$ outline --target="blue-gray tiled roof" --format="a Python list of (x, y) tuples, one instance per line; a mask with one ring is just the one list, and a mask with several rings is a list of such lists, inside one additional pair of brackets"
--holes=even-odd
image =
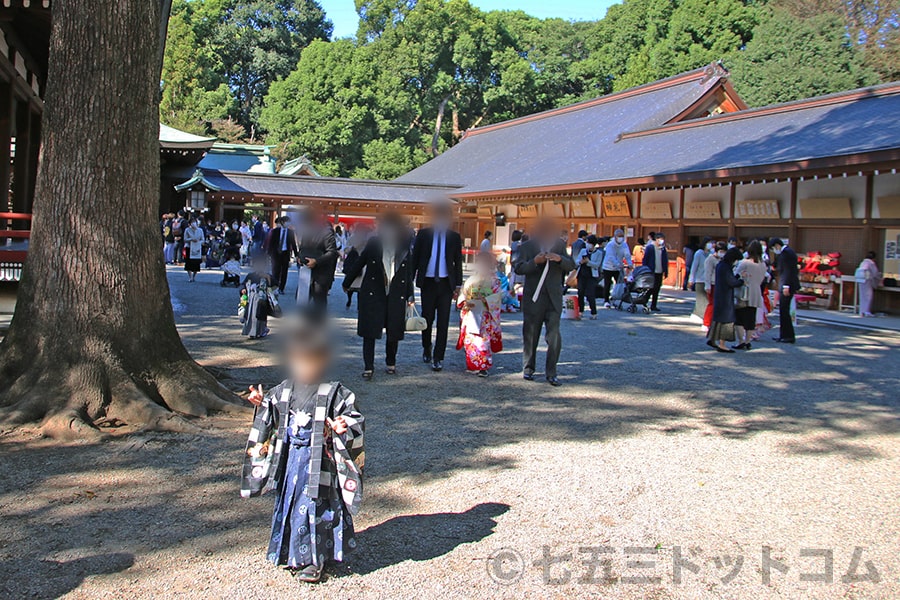
[(615, 99), (586, 108), (517, 121), (467, 137), (454, 148), (403, 177), (399, 181), (435, 181), (460, 185), (459, 193), (473, 194), (552, 186), (625, 181), (672, 175), (758, 168), (778, 164), (792, 164), (857, 154), (900, 149), (900, 84), (890, 84), (771, 107), (742, 111), (674, 125), (664, 125), (698, 98), (710, 83), (693, 81)]
[(203, 173), (206, 180), (220, 188), (220, 194), (227, 194), (231, 192), (243, 194), (251, 193), (260, 196), (276, 196), (378, 202), (426, 203), (440, 197), (446, 196), (453, 188), (448, 186), (339, 178), (246, 173), (242, 172), (227, 172), (203, 169)]
[(615, 165), (620, 160), (611, 149), (619, 134), (663, 125), (696, 102), (721, 81), (725, 72), (709, 67), (676, 77), (670, 85), (653, 84), (569, 107), (478, 129), (443, 154), (398, 179), (405, 182), (427, 182), (464, 186), (464, 191), (506, 189), (543, 185), (551, 182), (584, 181)]

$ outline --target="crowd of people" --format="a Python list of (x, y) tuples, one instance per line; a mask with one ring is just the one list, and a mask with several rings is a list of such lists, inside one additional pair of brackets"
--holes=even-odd
[[(669, 274), (670, 258), (664, 232), (651, 232), (631, 248), (621, 228), (608, 238), (580, 231), (569, 252), (566, 232), (549, 219), (540, 219), (530, 231), (512, 231), (509, 248), (495, 255), (492, 231), (485, 232), (469, 278), (463, 276), (463, 248), (461, 235), (452, 229), (452, 205), (434, 203), (430, 225), (416, 231), (397, 213), (382, 214), (372, 226), (361, 222), (349, 230), (332, 226), (323, 216), (305, 208), (276, 220), (273, 228), (255, 214), (249, 220), (217, 223), (195, 213), (164, 214), (160, 224), (167, 264), (183, 264), (192, 283), (202, 265), (223, 268), (222, 284), (239, 288), (243, 334), (254, 339), (268, 336), (268, 318), (280, 311), (278, 296), (284, 294), (291, 268), (298, 268), (297, 306), (309, 305), (324, 313), (337, 268), (341, 267), (348, 311), (357, 297), (357, 333), (362, 339), (363, 378), (374, 378), (377, 340), (385, 339), (385, 373), (396, 375), (399, 344), (407, 333), (421, 331), (422, 359), (435, 373), (443, 370), (453, 309), (459, 310), (460, 326), (456, 348), (465, 351), (467, 369), (486, 377), (501, 346), (500, 315), (508, 311), (523, 311), (523, 376), (534, 380), (536, 352), (541, 332), (545, 329), (548, 349), (544, 375), (551, 384), (559, 385), (556, 369), (560, 351), (559, 320), (563, 310), (563, 296), (571, 287), (577, 290), (579, 314), (597, 320), (599, 308), (620, 308), (627, 303), (644, 305), (645, 312), (660, 312), (660, 291)], [(685, 272), (683, 287), (696, 293), (692, 319), (701, 324), (708, 345), (723, 354), (749, 350), (771, 326), (767, 317), (773, 310), (770, 288), (777, 290), (780, 326), (775, 342), (794, 344), (795, 295), (801, 290), (797, 254), (781, 238), (717, 241), (706, 237), (699, 246), (684, 248)], [(881, 276), (871, 252), (858, 268), (861, 315), (871, 315), (871, 295)], [(415, 288), (420, 289), (421, 317), (415, 307)], [(241, 267), (250, 265), (245, 277)]]
[[(485, 235), (468, 276), (464, 276), (462, 238), (452, 227), (451, 205), (434, 203), (429, 224), (415, 232), (399, 213), (380, 214), (373, 228), (362, 223), (347, 231), (330, 225), (322, 216), (308, 210), (277, 219), (274, 228), (257, 237), (258, 218), (248, 223), (250, 272), (241, 283), (244, 335), (266, 337), (268, 316), (278, 316), (278, 296), (284, 293), (289, 269), (299, 268), (297, 298), (299, 314), (286, 339), (288, 378), (269, 392), (252, 386), (249, 400), (257, 407), (244, 458), (242, 496), (256, 496), (269, 487), (277, 493), (267, 556), (272, 563), (290, 569), (300, 581), (318, 583), (328, 562), (339, 562), (357, 546), (353, 521), (361, 503), (364, 459), (364, 420), (353, 392), (340, 383), (324, 383), (332, 350), (325, 317), (328, 294), (340, 265), (348, 310), (357, 296), (357, 334), (362, 340), (363, 380), (374, 378), (377, 347), (383, 338), (385, 374), (396, 377), (400, 343), (407, 334), (421, 332), (422, 360), (435, 372), (443, 371), (454, 305), (459, 311), (460, 326), (455, 348), (465, 352), (466, 369), (485, 378), (492, 367), (494, 354), (502, 350), (501, 313), (513, 308), (522, 310), (522, 376), (527, 382), (536, 380), (538, 348), (542, 332), (548, 345), (542, 374), (551, 386), (560, 386), (557, 367), (562, 347), (560, 326), (566, 288), (577, 287), (580, 306), (597, 319), (598, 297), (610, 308), (643, 280), (641, 295), (648, 312), (659, 311), (659, 294), (670, 264), (664, 233), (651, 233), (632, 250), (621, 228), (608, 238), (580, 232), (570, 251), (566, 237), (552, 219), (539, 219), (528, 232), (512, 231), (510, 249), (496, 257), (490, 232)], [(723, 354), (749, 350), (768, 325), (770, 283), (777, 279), (781, 328), (776, 342), (795, 343), (791, 302), (800, 288), (798, 257), (785, 241), (772, 239), (714, 241), (708, 238), (692, 253), (685, 287), (697, 293), (693, 316), (704, 325), (708, 344)], [(193, 247), (211, 236), (199, 220), (188, 216), (182, 234), (186, 264), (196, 256)], [(871, 278), (879, 277), (872, 255), (859, 268), (869, 270)], [(422, 314), (416, 310), (416, 287), (420, 291)]]
[(255, 239), (259, 239), (261, 244), (268, 232), (268, 226), (256, 217), (249, 221), (217, 222), (204, 218), (203, 214), (182, 210), (177, 213), (168, 213), (162, 215), (159, 225), (163, 243), (164, 262), (169, 265), (184, 264), (187, 272), (194, 275), (189, 278), (191, 282), (203, 263), (209, 268), (218, 267), (232, 257), (236, 257), (243, 265), (248, 262), (252, 245)]

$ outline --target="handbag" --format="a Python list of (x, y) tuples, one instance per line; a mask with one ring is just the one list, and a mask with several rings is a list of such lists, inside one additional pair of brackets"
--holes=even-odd
[(750, 294), (750, 290), (749, 286), (745, 283), (735, 290), (734, 294), (735, 302), (737, 308), (745, 308), (749, 306)]
[(266, 292), (269, 307), (269, 315), (275, 318), (281, 318), (283, 313), (282, 309), (278, 300), (273, 291), (267, 289)]
[(420, 315), (414, 303), (413, 305), (407, 306), (406, 313), (406, 320), (405, 329), (406, 331), (415, 332), (424, 331), (428, 327), (426, 319)]
[(566, 279), (565, 282), (566, 287), (574, 288), (578, 286), (578, 276), (580, 272), (581, 266), (571, 272)]

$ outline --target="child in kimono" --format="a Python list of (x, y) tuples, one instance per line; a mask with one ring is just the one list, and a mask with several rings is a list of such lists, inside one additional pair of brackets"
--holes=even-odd
[(265, 270), (266, 264), (264, 259), (258, 257), (251, 260), (251, 271), (241, 284), (241, 290), (242, 306), (246, 301), (243, 323), (242, 335), (247, 336), (251, 339), (264, 338), (269, 334), (268, 322), (269, 306), (268, 290), (272, 283), (272, 279)]
[(518, 300), (514, 295), (510, 280), (505, 270), (505, 265), (502, 261), (498, 261), (496, 274), (499, 282), (502, 295), (502, 312), (517, 312), (520, 308), (520, 304)]
[(223, 279), (221, 283), (222, 288), (228, 285), (233, 285), (236, 287), (241, 287), (241, 282), (240, 277), (242, 268), (236, 252), (229, 251), (228, 258), (226, 262), (222, 265), (223, 275)]
[(362, 483), (364, 419), (357, 408), (354, 394), (337, 382), (321, 383), (331, 358), (328, 332), (321, 317), (308, 314), (299, 316), (287, 343), (287, 355), (290, 377), (264, 395), (261, 387), (252, 390), (249, 400), (257, 406), (244, 460), (241, 493), (243, 497), (259, 496), (264, 490), (273, 489), (276, 495), (267, 560), (291, 571), (299, 580), (308, 583), (319, 582), (326, 564), (342, 562), (346, 553), (356, 548), (353, 520), (362, 498)]
[(456, 349), (465, 349), (467, 370), (475, 372), (481, 377), (486, 377), (493, 363), (491, 354), (502, 350), (500, 319), (502, 292), (496, 269), (495, 257), (490, 252), (479, 254), (476, 259), (474, 274), (468, 278), (458, 298), (461, 319), (460, 334)]

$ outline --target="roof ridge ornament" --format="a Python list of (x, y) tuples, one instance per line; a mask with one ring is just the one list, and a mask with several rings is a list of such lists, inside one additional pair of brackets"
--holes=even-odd
[(180, 184), (174, 186), (175, 191), (184, 191), (192, 188), (197, 185), (202, 185), (209, 192), (216, 192), (220, 191), (220, 187), (213, 184), (208, 180), (206, 178), (202, 169), (198, 167), (195, 170), (191, 178)]

